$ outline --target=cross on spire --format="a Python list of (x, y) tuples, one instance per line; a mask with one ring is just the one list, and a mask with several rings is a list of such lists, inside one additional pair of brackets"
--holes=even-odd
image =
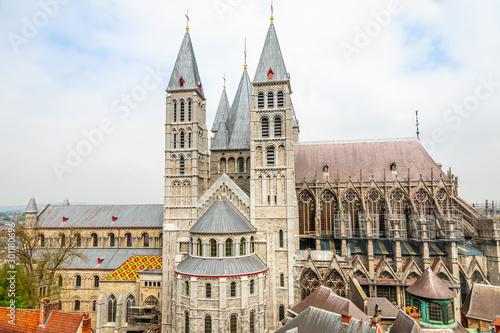
[(244, 49), (244, 68), (247, 68), (247, 58), (246, 43), (246, 38), (245, 36)]
[(270, 18), (272, 22), (274, 20), (273, 13), (273, 1), (271, 1), (271, 18)]
[(190, 20), (188, 14), (189, 14), (189, 10), (187, 8), (187, 13), (185, 15), (187, 20), (186, 31), (189, 31), (189, 24)]
[(223, 87), (226, 88), (226, 83), (225, 72), (223, 78), (224, 83)]

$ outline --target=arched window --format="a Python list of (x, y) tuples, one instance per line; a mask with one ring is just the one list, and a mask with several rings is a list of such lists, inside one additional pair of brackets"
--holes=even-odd
[(60, 274), (58, 277), (58, 286), (61, 287), (63, 286), (63, 278)]
[(185, 293), (185, 296), (190, 296), (190, 285), (189, 281), (185, 281), (185, 289), (184, 287), (185, 291), (184, 289)]
[(176, 149), (177, 147), (177, 135), (175, 132), (173, 135), (173, 148)]
[(226, 247), (226, 257), (231, 257), (233, 254), (233, 243), (232, 239), (228, 238), (225, 243)]
[(246, 254), (246, 240), (245, 238), (241, 238), (240, 245), (240, 255), (242, 256)]
[(284, 233), (283, 229), (280, 229), (279, 232), (279, 246), (280, 248), (284, 248)]
[(189, 312), (187, 311), (185, 311), (185, 321), (184, 325), (185, 325), (184, 329), (184, 333), (189, 333), (190, 331), (190, 323)]
[(126, 303), (126, 307), (125, 320), (128, 321), (130, 314), (130, 308), (134, 306), (135, 306), (135, 298), (131, 295), (130, 294), (127, 298)]
[(180, 147), (182, 150), (185, 146), (185, 136), (184, 131), (181, 131), (180, 134)]
[(259, 92), (258, 95), (258, 107), (259, 109), (263, 109), (264, 107), (264, 94), (263, 92)]
[(251, 280), (250, 283), (249, 287), (250, 291), (250, 295), (254, 295), (255, 288), (255, 284), (254, 280)]
[(274, 73), (272, 69), (273, 68), (269, 68), (268, 73), (268, 78), (271, 79), (273, 78)]
[(163, 248), (163, 233), (160, 233), (158, 237), (158, 239), (159, 247)]
[(173, 104), (174, 108), (173, 121), (174, 122), (178, 121), (177, 120), (177, 103), (174, 99)]
[(116, 320), (116, 309), (117, 305), (116, 303), (116, 299), (114, 295), (110, 295), (108, 299), (107, 305), (108, 315), (108, 322), (115, 322)]
[(275, 150), (273, 146), (271, 146), (267, 148), (267, 155), (266, 153), (267, 159), (267, 166), (274, 166), (275, 162)]
[(285, 310), (283, 305), (280, 305), (279, 310), (279, 321), (282, 321), (285, 317)]
[(232, 314), (230, 318), (230, 333), (237, 333), (237, 316), (236, 314)]
[(192, 132), (188, 133), (188, 148), (191, 148), (192, 144), (192, 133), (190, 133)]
[(211, 299), (212, 294), (212, 290), (211, 285), (212, 284), (208, 283), (205, 286), (205, 298), (207, 299)]
[(93, 247), (98, 247), (98, 239), (97, 234), (93, 233), (94, 234), (91, 234), (92, 241), (93, 243)]
[(231, 298), (235, 298), (236, 296), (236, 282), (232, 282), (230, 285), (230, 296)]
[(251, 333), (255, 333), (255, 313), (253, 310), (250, 314), (250, 315), (249, 332)]
[(211, 333), (212, 331), (212, 322), (210, 314), (205, 317), (204, 324), (205, 328), (204, 332), (207, 333)]
[(226, 160), (227, 159), (223, 158), (220, 160), (219, 167), (219, 172), (221, 173), (225, 173), (226, 171)]
[(92, 300), (92, 304), (91, 311), (94, 312), (96, 311), (96, 300), (94, 300), (96, 299)]
[(81, 236), (80, 234), (76, 234), (75, 236), (76, 244), (77, 247), (81, 247)]
[(269, 137), (269, 118), (267, 117), (262, 117), (261, 122), (261, 127), (262, 137)]
[(180, 167), (179, 165), (180, 170), (180, 174), (183, 175), (184, 175), (185, 171), (185, 163), (184, 156), (181, 155), (180, 158)]
[(75, 286), (76, 288), (80, 288), (81, 286), (81, 277), (80, 275), (76, 275), (75, 280)]
[(143, 246), (145, 247), (149, 247), (149, 235), (148, 233), (144, 233), (142, 236), (143, 240)]
[(271, 91), (269, 91), (267, 96), (268, 108), (272, 109), (273, 107), (274, 109), (274, 93)]
[(250, 251), (251, 253), (255, 253), (255, 240), (254, 236), (251, 236), (250, 241)]
[(277, 94), (277, 104), (278, 108), (283, 108), (284, 106), (284, 96), (283, 91), (278, 91)]
[(329, 275), (326, 284), (327, 287), (331, 289), (338, 295), (342, 297), (346, 297), (346, 285), (342, 277), (338, 271), (337, 270), (333, 270)]
[(80, 302), (79, 300), (75, 300), (74, 303), (74, 311), (80, 311)]
[(284, 287), (285, 285), (285, 280), (284, 275), (282, 272), (280, 275), (280, 287)]
[(184, 82), (185, 82), (182, 76), (179, 78), (179, 86), (182, 87), (184, 86)]
[(210, 245), (210, 257), (217, 257), (217, 244), (215, 239), (210, 239), (209, 243)]
[(442, 322), (441, 307), (441, 305), (437, 303), (434, 303), (430, 302), (428, 308), (429, 320), (433, 321)]
[(299, 231), (301, 235), (315, 235), (315, 202), (309, 191), (304, 191), (299, 194), (298, 202), (299, 204)]
[(300, 281), (301, 290), (302, 296), (302, 300), (304, 299), (317, 289), (320, 285), (319, 279), (315, 273), (310, 269), (308, 269), (305, 273)]
[(63, 247), (65, 246), (66, 242), (66, 236), (63, 234), (61, 234), (60, 237), (60, 246)]
[(277, 116), (274, 119), (274, 136), (277, 137), (281, 137), (282, 135), (282, 121), (281, 117)]
[(45, 237), (42, 233), (40, 236), (40, 246), (43, 247), (45, 246)]
[(126, 233), (128, 234), (125, 234), (126, 242), (126, 246), (128, 247), (132, 247), (132, 237), (130, 233)]
[(238, 164), (238, 172), (241, 173), (245, 172), (245, 162), (243, 158), (238, 158), (237, 162)]
[(198, 256), (203, 256), (202, 242), (201, 239), (198, 239), (197, 242), (197, 246)]
[(181, 101), (180, 104), (180, 122), (184, 122), (184, 101)]
[(110, 247), (114, 247), (115, 245), (115, 236), (112, 232), (110, 235), (109, 233), (109, 245)]
[(94, 276), (94, 288), (98, 288), (99, 286), (99, 276), (95, 275), (97, 276)]
[(188, 102), (188, 121), (191, 122), (192, 116), (192, 102), (190, 99)]
[(334, 235), (334, 218), (338, 211), (338, 204), (336, 199), (334, 195), (331, 191), (324, 191), (321, 195), (321, 200), (320, 204), (321, 210), (321, 220), (320, 225), (322, 234), (330, 235)]

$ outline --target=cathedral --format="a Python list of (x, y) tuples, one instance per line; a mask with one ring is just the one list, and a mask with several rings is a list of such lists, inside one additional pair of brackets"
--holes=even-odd
[(327, 286), (341, 296), (349, 299), (366, 312), (368, 297), (384, 297), (402, 307), (410, 304), (411, 297), (406, 291), (429, 267), (453, 293), (456, 315), (473, 283), (500, 284), (500, 221), (482, 214), (459, 197), (457, 177), (434, 161), (418, 140), (367, 140), (306, 143), (299, 140), (299, 123), (293, 106), (291, 82), (280, 47), (272, 15), (256, 71), (251, 80), (245, 63), (236, 95), (230, 104), (224, 86), (210, 132), (207, 125), (206, 112), (207, 102), (188, 26), (185, 33), (166, 91), (164, 205), (70, 205), (68, 199), (63, 206), (48, 205), (39, 211), (33, 198), (28, 202), (26, 226), (38, 229), (43, 247), (58, 247), (66, 230), (77, 229), (79, 246), (87, 258), (74, 261), (58, 274), (58, 283), (63, 289), (61, 296), (63, 310), (92, 313), (95, 332), (214, 332), (247, 333), (274, 332), (281, 326), (287, 311), (321, 286)]

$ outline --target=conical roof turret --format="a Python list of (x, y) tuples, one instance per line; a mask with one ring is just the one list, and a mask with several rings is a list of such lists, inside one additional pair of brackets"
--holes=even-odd
[(204, 98), (203, 88), (201, 83), (201, 79), (199, 74), (194, 52), (191, 41), (189, 31), (187, 30), (181, 45), (172, 73), (167, 89), (167, 92), (175, 91), (198, 90), (202, 97)]
[(225, 121), (229, 115), (230, 110), (229, 103), (225, 87), (224, 87), (220, 100), (217, 110), (216, 114), (211, 131), (215, 133), (218, 131), (219, 127), (220, 124)]
[(28, 213), (37, 213), (38, 211), (35, 199), (33, 194), (30, 199), (25, 212)]
[(63, 201), (63, 206), (69, 206), (70, 204), (67, 196), (66, 195), (64, 202)]
[(253, 82), (254, 84), (258, 83), (277, 82), (288, 81), (289, 78), (282, 55), (273, 21), (271, 21), (256, 72)]
[(430, 268), (427, 268), (421, 276), (417, 280), (414, 284), (406, 289), (407, 292), (415, 296), (436, 300), (451, 299), (455, 296), (454, 292), (449, 289), (434, 273)]

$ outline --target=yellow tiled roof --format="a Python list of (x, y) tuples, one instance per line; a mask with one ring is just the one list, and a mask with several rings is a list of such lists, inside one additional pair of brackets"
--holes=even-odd
[(114, 271), (107, 276), (104, 280), (109, 281), (122, 280), (133, 281), (138, 279), (137, 272), (143, 269), (162, 269), (162, 257), (158, 255), (159, 256), (149, 255), (135, 255), (126, 260), (123, 264)]

